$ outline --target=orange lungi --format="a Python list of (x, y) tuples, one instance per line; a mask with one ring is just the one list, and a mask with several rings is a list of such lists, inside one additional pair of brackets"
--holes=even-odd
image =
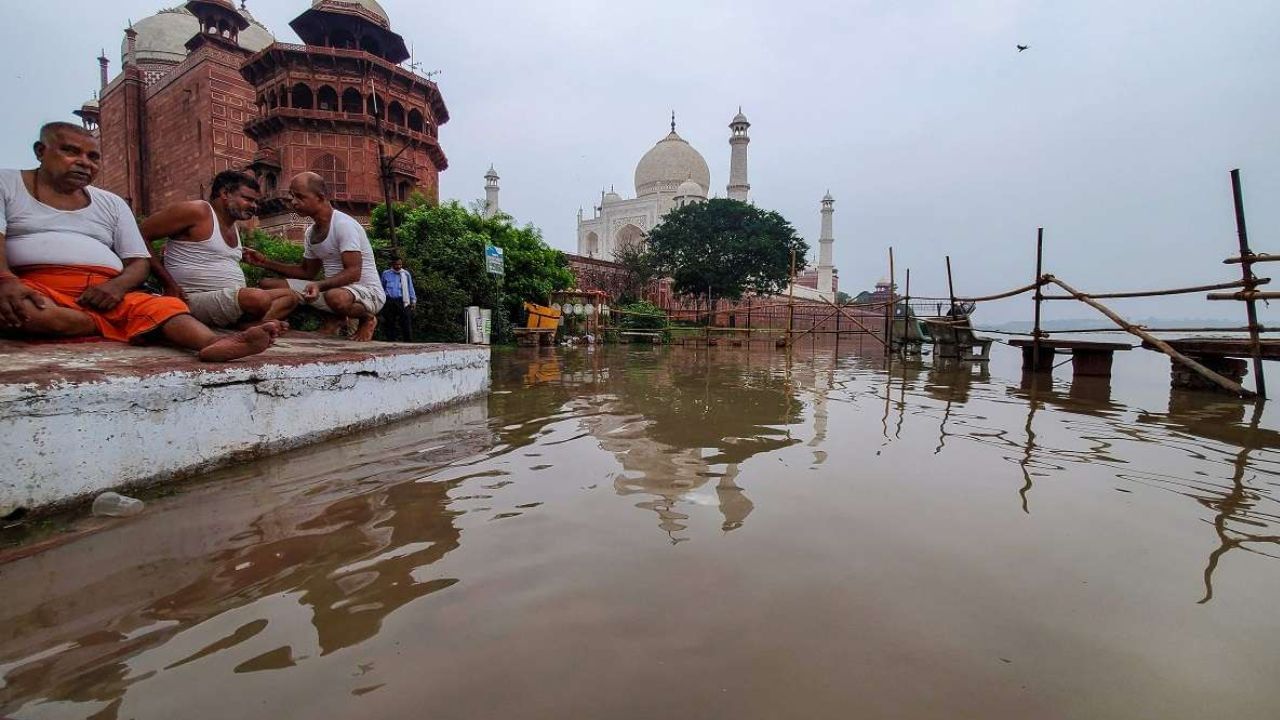
[(14, 272), (24, 284), (46, 296), (58, 306), (77, 310), (91, 316), (103, 338), (128, 343), (151, 331), (175, 316), (190, 313), (187, 305), (177, 298), (140, 292), (127, 292), (119, 304), (105, 312), (81, 306), (75, 301), (85, 289), (107, 281), (118, 275), (118, 271), (110, 268), (91, 266), (40, 266), (13, 268)]

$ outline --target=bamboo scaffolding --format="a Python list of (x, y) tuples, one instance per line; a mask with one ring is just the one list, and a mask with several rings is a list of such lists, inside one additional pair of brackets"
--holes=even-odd
[(1037, 234), (1037, 241), (1034, 304), (1034, 324), (1032, 333), (1033, 347), (1031, 361), (1033, 371), (1038, 371), (1041, 354), (1040, 340), (1044, 335), (1041, 326), (1041, 308), (1043, 297), (1043, 284), (1045, 277), (1043, 273), (1043, 227), (1039, 227)]
[(892, 368), (892, 338), (893, 322), (896, 315), (896, 281), (894, 267), (894, 255), (892, 246), (889, 246), (889, 307), (886, 316), (885, 348), (888, 368)]
[[(1242, 280), (1229, 282), (1198, 286), (1160, 290), (1122, 292), (1096, 293), (1090, 294), (1090, 297), (1102, 299), (1136, 298), (1198, 293), (1209, 291), (1245, 287), (1246, 283)], [(1043, 300), (1075, 300), (1076, 298), (1065, 295), (1044, 295)], [(1270, 278), (1258, 278), (1254, 284), (1261, 285), (1270, 283)]]
[(1250, 253), (1237, 257), (1228, 258), (1223, 261), (1224, 264), (1258, 263), (1269, 262), (1276, 262), (1280, 261), (1280, 255), (1276, 255), (1265, 253)]
[[(1187, 328), (1152, 328), (1141, 325), (1134, 325), (1148, 332), (1176, 332), (1180, 333), (1189, 332), (1250, 332), (1248, 327), (1235, 328), (1231, 327), (1209, 327)], [(1061, 335), (1083, 333), (1117, 332), (1115, 327), (1106, 327), (1104, 328), (1094, 328), (1048, 331), (1041, 331), (1046, 335)], [(1264, 332), (1273, 332), (1263, 328), (1259, 328)]]
[(1213, 301), (1247, 301), (1276, 299), (1280, 299), (1280, 292), (1270, 291), (1258, 291), (1246, 290), (1233, 293), (1211, 293), (1207, 295), (1207, 299)]
[[(871, 330), (861, 323), (857, 318), (846, 311), (846, 306), (842, 306), (836, 305), (830, 301), (825, 301), (840, 309), (840, 314), (852, 321), (856, 325), (864, 332), (856, 334), (866, 334), (871, 336), (883, 345), (887, 345), (888, 340), (880, 337), (876, 332)], [(845, 331), (848, 332), (855, 332), (853, 331)]]
[(1129, 323), (1120, 316), (1086, 294), (1077, 290), (1061, 280), (1051, 275), (1044, 275), (1046, 280), (1055, 284), (1081, 301), (1102, 313), (1127, 332), (1136, 335), (1174, 360), (1184, 365), (1211, 382), (1241, 397), (1253, 397), (1255, 394), (1233, 381), (1220, 375), (1201, 364), (1177, 351), (1165, 342), (1139, 327)]
[[(1234, 168), (1230, 173), (1241, 263), (1241, 271), (1244, 290), (1234, 294), (1246, 302), (1247, 319), (1250, 329), (1251, 351), (1257, 395), (1265, 399), (1267, 394), (1261, 352), (1256, 306), (1256, 299), (1280, 298), (1280, 293), (1257, 292), (1258, 280), (1251, 269), (1256, 258), (1249, 246), (1247, 232), (1239, 170)], [(1218, 299), (1211, 293), (1207, 299)]]
[[(953, 299), (957, 302), (986, 302), (1003, 299), (1019, 295), (1035, 289), (1039, 284), (1033, 283), (1007, 291), (995, 294), (984, 296), (966, 297), (958, 296)], [(915, 299), (919, 301), (950, 301), (950, 297), (917, 296)]]

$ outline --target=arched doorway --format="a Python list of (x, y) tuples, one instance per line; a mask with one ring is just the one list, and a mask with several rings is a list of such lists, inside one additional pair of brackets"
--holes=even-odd
[(625, 248), (638, 247), (642, 247), (645, 240), (645, 233), (636, 226), (632, 224), (628, 224), (621, 228), (615, 237), (614, 252), (620, 251)]

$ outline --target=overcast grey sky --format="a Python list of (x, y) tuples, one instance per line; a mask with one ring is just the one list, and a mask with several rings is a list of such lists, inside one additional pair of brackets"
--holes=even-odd
[[(894, 246), (899, 274), (911, 267), (913, 290), (946, 294), (943, 255), (951, 254), (960, 294), (1008, 288), (1032, 279), (1036, 226), (1046, 226), (1047, 269), (1084, 289), (1159, 287), (1234, 279), (1220, 260), (1236, 248), (1228, 169), (1241, 167), (1254, 249), (1280, 252), (1280, 41), (1280, 3), (1269, 0), (1206, 2), (976, 0), (972, 2), (651, 1), (646, 3), (380, 0), (426, 70), (434, 70), (453, 118), (440, 132), (451, 167), (441, 176), (442, 198), (482, 198), (483, 172), (492, 162), (502, 177), (502, 206), (518, 220), (539, 226), (552, 246), (574, 251), (576, 210), (589, 207), (610, 184), (630, 198), (636, 161), (666, 133), (669, 113), (676, 109), (680, 133), (704, 154), (712, 170), (712, 191), (724, 195), (729, 155), (727, 124), (740, 104), (751, 121), (750, 178), (754, 203), (783, 213), (816, 250), (819, 199), (828, 188), (836, 196), (835, 255), (843, 289), (855, 293), (887, 273), (887, 247)], [(3, 51), (0, 167), (31, 166), (30, 141), (39, 122), (67, 117), (97, 86), (96, 54), (105, 45), (116, 74), (123, 26), (177, 0), (65, 0), (59, 3), (7, 2), (0, 38)], [(1120, 306), (1138, 316), (1237, 317), (1244, 311), (1195, 297)], [(248, 9), (283, 41), (297, 41), (287, 23), (305, 8), (306, 0), (249, 0)], [(987, 320), (1027, 319), (1029, 300), (984, 307)], [(1090, 312), (1073, 303), (1056, 314), (1078, 318)]]

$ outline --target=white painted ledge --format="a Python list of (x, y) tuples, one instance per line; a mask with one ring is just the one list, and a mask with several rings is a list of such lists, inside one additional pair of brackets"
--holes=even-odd
[(30, 345), (0, 341), (0, 517), (19, 507), (34, 509), (76, 501), (107, 489), (159, 483), (438, 408), (487, 391), (489, 384), (489, 347), (356, 343), (293, 333), (267, 352), (248, 361), (215, 365), (198, 363), (191, 355), (167, 348), (144, 348), (112, 343)]

